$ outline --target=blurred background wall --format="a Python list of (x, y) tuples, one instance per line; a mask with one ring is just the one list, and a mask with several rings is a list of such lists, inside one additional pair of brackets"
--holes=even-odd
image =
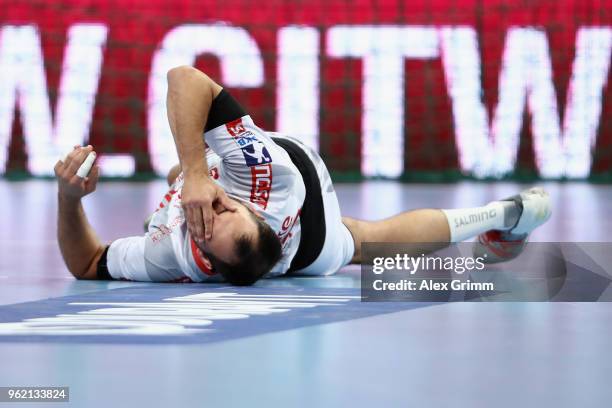
[(0, 175), (7, 177), (50, 176), (54, 162), (77, 144), (92, 143), (99, 153), (104, 176), (138, 178), (162, 175), (177, 159), (165, 115), (166, 71), (182, 63), (196, 66), (227, 87), (238, 99), (261, 127), (298, 136), (321, 153), (337, 181), (382, 178), (412, 181), (448, 181), (467, 177), (482, 179), (585, 179), (612, 182), (612, 107), (610, 77), (612, 38), (612, 1), (578, 0), (543, 1), (473, 0), (282, 1), (210, 0), (0, 0)]

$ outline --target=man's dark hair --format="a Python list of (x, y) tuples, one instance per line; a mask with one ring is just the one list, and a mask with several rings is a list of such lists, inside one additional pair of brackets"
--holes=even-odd
[(230, 284), (238, 286), (246, 286), (251, 285), (270, 271), (275, 264), (280, 260), (282, 253), (281, 242), (271, 227), (263, 220), (251, 213), (257, 225), (257, 237), (256, 242), (250, 237), (243, 235), (238, 238), (235, 243), (235, 255), (239, 260), (231, 264), (222, 261), (210, 254), (208, 256), (215, 271), (221, 274)]

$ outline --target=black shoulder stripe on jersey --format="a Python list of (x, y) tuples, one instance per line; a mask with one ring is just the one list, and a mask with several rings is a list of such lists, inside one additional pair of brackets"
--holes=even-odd
[(246, 115), (245, 111), (242, 107), (230, 93), (224, 89), (215, 97), (212, 103), (205, 128), (205, 131), (208, 131), (242, 117)]

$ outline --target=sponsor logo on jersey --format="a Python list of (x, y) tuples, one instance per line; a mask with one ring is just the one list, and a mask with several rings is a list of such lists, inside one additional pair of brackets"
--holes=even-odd
[(225, 125), (228, 132), (232, 136), (233, 140), (237, 143), (240, 148), (246, 147), (258, 141), (256, 137), (251, 131), (247, 130), (242, 122), (241, 117)]
[(273, 162), (268, 150), (262, 142), (258, 140), (255, 134), (245, 128), (241, 118), (239, 118), (225, 125), (228, 132), (241, 150), (245, 159), (246, 164), (250, 167)]
[(271, 163), (272, 161), (270, 154), (264, 144), (258, 141), (257, 142), (249, 145), (241, 149), (245, 159), (247, 166), (251, 167), (254, 166)]
[(251, 188), (250, 201), (265, 210), (268, 204), (272, 183), (272, 166), (269, 164), (265, 164), (261, 165), (258, 165), (251, 167)]
[(246, 130), (243, 123), (241, 118), (240, 118), (233, 121), (229, 122), (225, 125), (229, 133), (235, 138), (242, 134), (246, 132)]
[(172, 220), (167, 224), (156, 225), (152, 225), (151, 228), (157, 229), (155, 231), (151, 232), (149, 236), (153, 244), (157, 244), (167, 237), (171, 235), (175, 228), (182, 225), (185, 220), (184, 216), (180, 215)]
[(281, 227), (281, 231), (278, 232), (278, 236), (280, 241), (283, 249), (288, 241), (293, 235), (292, 231), (295, 225), (299, 218), (301, 211), (301, 207), (294, 216), (287, 216), (284, 220)]
[(240, 148), (244, 148), (255, 143), (259, 142), (257, 138), (251, 132), (247, 132), (250, 134), (244, 134), (238, 137), (234, 138), (235, 142), (237, 143)]
[(157, 230), (151, 233), (150, 234), (151, 241), (154, 243), (157, 243), (161, 241), (164, 237), (168, 236), (172, 233), (172, 229), (165, 225), (162, 225), (158, 226), (152, 226), (152, 228), (156, 228)]

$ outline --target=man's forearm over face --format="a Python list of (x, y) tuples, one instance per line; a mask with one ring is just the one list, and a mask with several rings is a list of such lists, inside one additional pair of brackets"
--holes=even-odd
[(205, 239), (211, 239), (213, 233), (215, 213), (213, 204), (217, 203), (228, 209), (235, 211), (235, 207), (227, 197), (222, 189), (209, 179), (205, 148), (204, 131), (213, 100), (222, 91), (221, 87), (203, 73), (192, 67), (182, 66), (171, 69), (168, 74), (167, 115), (179, 157), (180, 164), (186, 180), (181, 191), (182, 205), (185, 211), (188, 230), (196, 241), (201, 242)]
[(201, 72), (191, 67), (183, 66), (171, 69), (168, 73), (167, 113), (170, 126), (175, 142), (181, 166), (186, 178), (193, 176), (206, 177), (208, 171), (205, 156), (205, 150), (204, 129), (214, 97), (220, 92), (221, 87)]

